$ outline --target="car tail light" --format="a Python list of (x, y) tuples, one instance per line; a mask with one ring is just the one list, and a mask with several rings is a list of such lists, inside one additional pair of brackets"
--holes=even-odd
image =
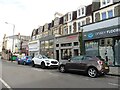
[(28, 58), (25, 59), (28, 60)]
[(101, 60), (97, 61), (99, 65), (102, 65), (103, 63), (103, 61), (99, 61)]

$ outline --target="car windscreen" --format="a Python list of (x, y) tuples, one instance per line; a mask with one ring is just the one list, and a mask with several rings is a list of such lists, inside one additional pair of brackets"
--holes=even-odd
[(49, 58), (44, 55), (41, 56), (45, 59), (47, 59)]
[(26, 59), (33, 59), (31, 58), (33, 57), (30, 56), (26, 57)]
[(100, 56), (96, 56), (97, 58), (103, 61), (106, 61)]

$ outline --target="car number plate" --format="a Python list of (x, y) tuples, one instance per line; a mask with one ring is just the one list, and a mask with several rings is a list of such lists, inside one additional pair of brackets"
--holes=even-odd
[(108, 67), (105, 67), (105, 69), (108, 69)]

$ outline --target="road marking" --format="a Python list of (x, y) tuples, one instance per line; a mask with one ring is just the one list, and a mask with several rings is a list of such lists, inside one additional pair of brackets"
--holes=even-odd
[(116, 86), (120, 86), (120, 85), (113, 83), (108, 83), (108, 84)]
[(50, 75), (58, 77), (60, 75), (56, 74), (50, 72), (47, 74), (51, 74)]
[(9, 90), (13, 90), (1, 77), (0, 80)]
[(32, 70), (41, 71), (45, 71), (41, 69), (32, 68)]

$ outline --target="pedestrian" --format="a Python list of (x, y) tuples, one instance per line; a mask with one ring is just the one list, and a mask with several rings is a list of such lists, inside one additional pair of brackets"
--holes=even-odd
[(108, 61), (107, 50), (105, 53), (105, 57), (107, 65), (108, 65)]

